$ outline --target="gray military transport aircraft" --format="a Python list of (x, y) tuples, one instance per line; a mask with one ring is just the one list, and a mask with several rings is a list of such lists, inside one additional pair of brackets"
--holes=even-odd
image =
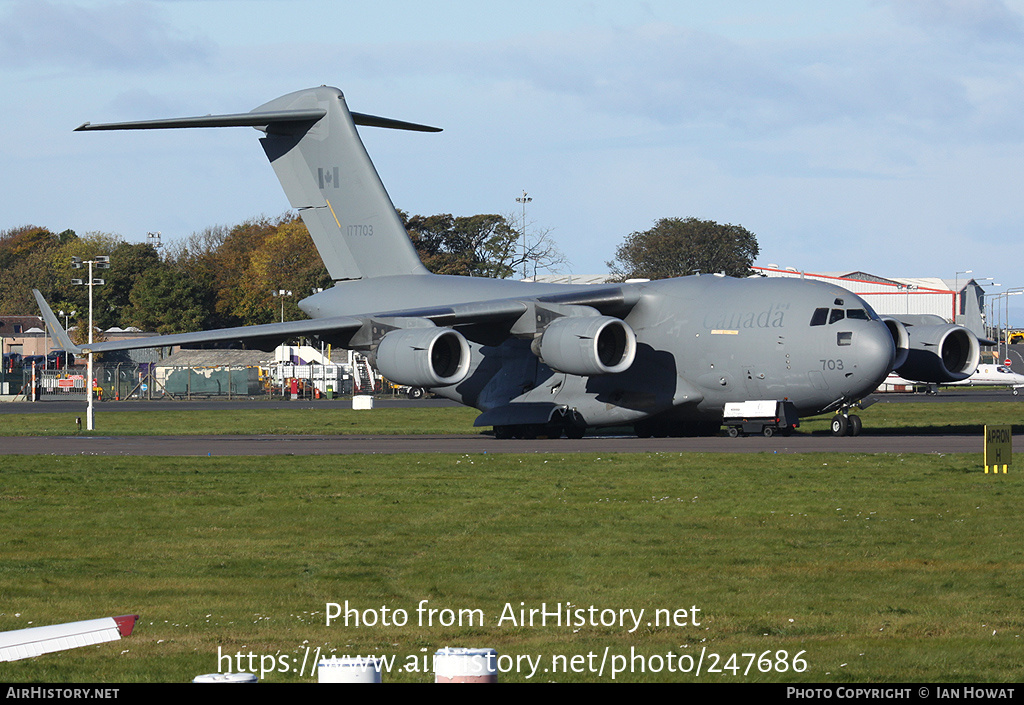
[(77, 354), (174, 345), (241, 346), (269, 350), (289, 337), (304, 336), (368, 353), (384, 376), (399, 384), (432, 389), (434, 393), (481, 410), (475, 426), (493, 426), (496, 437), (581, 436), (588, 427), (632, 425), (639, 436), (706, 435), (719, 432), (725, 403), (769, 399), (784, 401), (800, 417), (836, 411), (831, 430), (837, 435), (857, 435), (862, 425), (850, 411), (894, 370), (906, 379), (941, 382), (967, 378), (977, 367), (980, 343), (967, 329), (953, 325), (905, 325), (896, 319), (879, 317), (864, 300), (844, 289), (818, 281), (701, 275), (639, 283), (599, 285), (559, 285), (430, 274), (421, 263), (356, 130), (356, 125), (423, 131), (439, 129), (350, 111), (340, 89), (319, 87), (284, 95), (247, 113), (109, 124), (83, 124), (80, 131), (239, 126), (253, 126), (292, 206), (299, 211), (335, 285), (298, 303), (312, 319), (74, 346), (39, 292), (35, 293), (47, 323), (65, 348)]

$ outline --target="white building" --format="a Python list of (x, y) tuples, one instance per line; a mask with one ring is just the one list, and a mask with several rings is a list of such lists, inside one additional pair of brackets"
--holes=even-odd
[(983, 339), (989, 337), (984, 309), (984, 292), (979, 284), (972, 278), (944, 279), (931, 277), (913, 278), (885, 278), (859, 271), (840, 273), (819, 273), (801, 272), (793, 269), (768, 266), (751, 268), (760, 275), (768, 277), (790, 277), (820, 280), (846, 288), (866, 300), (878, 314), (885, 315), (931, 314), (939, 316), (948, 322), (954, 322), (964, 326)]
[[(886, 278), (860, 271), (820, 273), (801, 272), (792, 268), (781, 268), (771, 265), (764, 267), (752, 267), (758, 276), (802, 278), (824, 281), (843, 287), (862, 297), (881, 315), (912, 315), (930, 314), (939, 316), (948, 322), (955, 322), (964, 326), (981, 338), (988, 338), (995, 334), (986, 330), (986, 323), (984, 291), (973, 278), (945, 279), (933, 277), (905, 278)], [(604, 284), (610, 282), (610, 275), (541, 275), (524, 281), (566, 284)]]

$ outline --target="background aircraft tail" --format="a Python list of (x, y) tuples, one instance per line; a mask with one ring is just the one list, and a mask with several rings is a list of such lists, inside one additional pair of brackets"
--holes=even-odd
[(78, 131), (199, 127), (252, 126), (266, 133), (261, 142), (292, 207), (297, 208), (332, 279), (340, 280), (427, 273), (415, 250), (354, 126), (358, 125), (421, 131), (440, 131), (432, 127), (350, 112), (340, 89), (322, 86), (285, 95), (261, 106), (248, 113), (94, 125), (86, 123)]

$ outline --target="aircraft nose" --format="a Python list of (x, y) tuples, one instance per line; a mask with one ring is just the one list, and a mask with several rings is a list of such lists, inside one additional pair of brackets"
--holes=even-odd
[(863, 388), (858, 390), (858, 394), (867, 394), (877, 388), (885, 379), (891, 370), (896, 358), (896, 348), (891, 334), (885, 324), (879, 321), (870, 321), (862, 330), (855, 332), (855, 352), (857, 359), (857, 367)]

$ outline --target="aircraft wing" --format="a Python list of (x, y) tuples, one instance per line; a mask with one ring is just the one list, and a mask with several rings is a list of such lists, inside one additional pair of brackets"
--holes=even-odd
[(588, 287), (584, 290), (543, 294), (537, 296), (475, 301), (457, 304), (393, 310), (345, 316), (338, 316), (177, 334), (159, 335), (121, 341), (99, 342), (88, 345), (74, 345), (40, 292), (33, 290), (46, 324), (62, 348), (78, 354), (158, 347), (205, 345), (227, 347), (240, 344), (250, 348), (270, 350), (288, 339), (300, 336), (328, 338), (342, 347), (365, 347), (372, 334), (356, 338), (373, 321), (385, 321), (387, 328), (421, 327), (425, 325), (448, 326), (505, 322), (510, 335), (516, 321), (537, 305), (551, 307), (571, 307), (580, 310), (625, 315), (639, 299), (639, 292), (629, 288), (612, 286), (608, 287)]
[(0, 633), (0, 662), (24, 659), (48, 653), (117, 640), (130, 635), (139, 615), (125, 615), (117, 617), (111, 617), (9, 631)]
[(57, 318), (38, 290), (33, 290), (46, 324), (63, 349), (79, 354), (91, 352), (98, 353), (120, 350), (202, 344), (227, 345), (241, 343), (253, 348), (271, 350), (286, 339), (298, 336), (309, 336), (327, 334), (342, 334), (358, 330), (364, 322), (357, 318), (344, 316), (320, 319), (305, 320), (177, 334), (161, 335), (127, 340), (75, 345), (61, 326)]

